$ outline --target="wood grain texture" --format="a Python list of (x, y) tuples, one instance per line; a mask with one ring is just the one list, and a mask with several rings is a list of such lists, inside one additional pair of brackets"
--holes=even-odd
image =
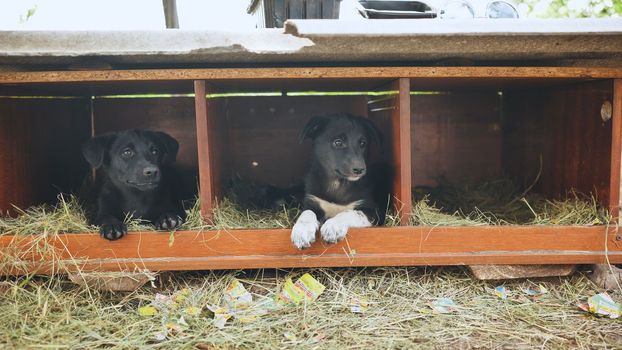
[[(155, 270), (175, 270), (342, 266), (438, 265), (485, 264), (548, 264), (601, 263), (605, 261), (605, 237), (608, 245), (609, 259), (612, 263), (622, 263), (622, 244), (616, 240), (616, 231), (603, 226), (592, 227), (572, 226), (512, 226), (502, 227), (491, 226), (487, 227), (410, 227), (351, 229), (346, 240), (332, 246), (318, 241), (309, 250), (299, 251), (291, 245), (289, 229), (263, 230), (244, 230), (189, 232), (176, 232), (174, 241), (171, 245), (168, 233), (148, 232), (133, 232), (119, 241), (105, 241), (96, 234), (62, 234), (55, 238), (49, 238), (48, 242), (58, 248), (61, 260), (73, 260), (81, 269), (120, 270), (146, 269)], [(27, 247), (32, 237), (0, 236), (0, 245), (3, 249)], [(48, 259), (52, 257), (30, 256), (33, 260)], [(28, 269), (34, 269), (38, 265), (34, 263)]]
[(215, 204), (214, 202), (213, 181), (212, 174), (213, 174), (210, 148), (209, 127), (211, 117), (208, 113), (207, 98), (206, 99), (207, 87), (206, 81), (201, 80), (194, 81), (195, 91), (195, 104), (196, 122), (197, 146), (199, 173), (199, 197), (201, 201), (201, 213), (204, 219), (210, 221), (212, 220), (212, 210)]
[(82, 159), (81, 146), (90, 136), (90, 116), (88, 99), (18, 99), (0, 98), (0, 212), (14, 212), (12, 205), (25, 209), (29, 206), (44, 203), (55, 203), (58, 192), (77, 192), (88, 171), (88, 164)]
[(600, 109), (603, 102), (612, 98), (612, 81), (587, 82), (558, 88), (536, 89), (515, 92), (509, 91), (503, 93), (504, 110), (504, 142), (503, 165), (509, 174), (525, 184), (533, 183), (540, 168), (540, 156), (542, 160), (540, 181), (533, 187), (551, 198), (563, 197), (571, 188), (586, 194), (593, 193), (604, 208), (609, 208), (612, 149), (612, 121), (604, 122), (600, 115)]
[(481, 92), (450, 91), (437, 94), (424, 94), (411, 96), (411, 127), (412, 180), (414, 186), (436, 186), (440, 177), (452, 183), (459, 183), (465, 181), (483, 181), (502, 176), (501, 157), (502, 136), (501, 131), (501, 99), (495, 90)]
[(7, 83), (17, 84), (43, 82), (57, 83), (61, 82), (102, 81), (140, 81), (173, 80), (221, 80), (234, 79), (241, 80), (308, 79), (345, 78), (364, 78), (377, 79), (386, 78), (393, 79), (401, 77), (410, 78), (432, 78), (435, 82), (443, 83), (443, 78), (461, 78), (467, 87), (471, 81), (463, 78), (489, 79), (498, 81), (501, 77), (506, 83), (511, 82), (506, 78), (523, 79), (533, 78), (540, 81), (544, 78), (559, 78), (573, 80), (582, 80), (604, 78), (622, 78), (622, 69), (618, 68), (545, 67), (309, 67), (305, 68), (295, 67), (287, 68), (218, 68), (196, 69), (157, 69), (90, 71), (50, 71), (28, 72), (0, 72), (0, 84)]
[(609, 188), (609, 208), (610, 212), (616, 220), (619, 218), (620, 210), (620, 189), (622, 158), (622, 79), (615, 79), (613, 87), (613, 100), (611, 101), (613, 105), (612, 118), (612, 134), (610, 179)]
[(398, 91), (395, 101), (395, 109), (393, 109), (391, 117), (392, 121), (393, 160), (396, 172), (394, 182), (394, 194), (396, 198), (400, 216), (400, 221), (402, 225), (407, 225), (409, 220), (412, 209), (412, 184), (411, 175), (412, 177), (411, 164), (412, 160), (411, 153), (411, 115), (410, 80), (406, 78), (400, 78), (394, 84), (394, 89)]

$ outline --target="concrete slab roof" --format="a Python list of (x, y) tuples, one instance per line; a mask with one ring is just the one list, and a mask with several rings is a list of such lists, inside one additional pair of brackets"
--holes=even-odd
[(460, 20), (418, 19), (414, 20), (372, 20), (350, 21), (328, 20), (289, 20), (283, 29), (261, 29), (245, 32), (226, 32), (171, 30), (151, 31), (0, 31), (0, 69), (28, 69), (30, 65), (49, 66), (66, 66), (95, 61), (117, 67), (189, 66), (196, 67), (225, 66), (284, 66), (393, 64), (398, 65), (463, 64), (486, 65), (543, 65), (560, 66), (569, 65), (622, 66), (622, 19), (522, 20)]

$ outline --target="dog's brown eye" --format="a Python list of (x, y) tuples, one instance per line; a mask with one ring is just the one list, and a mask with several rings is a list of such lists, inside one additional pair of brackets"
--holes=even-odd
[(344, 145), (343, 140), (339, 139), (335, 139), (333, 142), (333, 144), (336, 148), (340, 148), (344, 147)]
[(127, 149), (123, 150), (123, 151), (121, 155), (126, 158), (129, 158), (133, 156), (134, 154), (134, 152), (130, 149)]
[(151, 151), (151, 152), (153, 155), (157, 155), (159, 154), (159, 150), (155, 148), (154, 147)]
[(361, 140), (360, 142), (360, 146), (361, 148), (365, 148), (367, 145), (367, 141), (365, 140)]

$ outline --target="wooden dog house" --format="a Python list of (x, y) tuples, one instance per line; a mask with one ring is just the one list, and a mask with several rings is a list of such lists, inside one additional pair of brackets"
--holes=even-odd
[[(233, 173), (278, 186), (292, 185), (303, 175), (309, 145), (299, 145), (296, 136), (309, 117), (318, 113), (349, 112), (371, 118), (385, 131), (387, 154), (396, 169), (393, 194), (401, 206), (402, 226), (352, 229), (346, 240), (332, 246), (318, 241), (309, 250), (299, 251), (292, 246), (288, 229), (260, 229), (192, 232), (175, 232), (172, 244), (168, 233), (134, 232), (114, 243), (101, 239), (97, 233), (64, 234), (47, 239), (77, 268), (89, 270), (175, 270), (283, 267), (488, 264), (543, 264), (622, 263), (622, 237), (615, 222), (606, 226), (408, 227), (412, 185), (429, 185), (436, 176), (456, 174), (476, 178), (505, 174), (528, 181), (540, 170), (542, 179), (534, 189), (552, 199), (571, 189), (596, 194), (601, 205), (617, 215), (619, 210), (622, 124), (622, 68), (611, 64), (622, 50), (622, 31), (620, 27), (605, 36), (614, 49), (600, 55), (602, 65), (595, 66), (589, 53), (572, 66), (559, 64), (567, 52), (543, 65), (498, 54), (501, 64), (476, 64), (469, 66), (438, 66), (431, 63), (412, 65), (366, 61), (329, 65), (278, 62), (249, 65), (243, 62), (196, 67), (197, 62), (153, 62), (137, 66), (109, 55), (103, 58), (114, 63), (115, 69), (84, 68), (68, 70), (55, 59), (28, 62), (19, 69), (0, 70), (0, 210), (54, 201), (58, 191), (77, 191), (86, 169), (79, 153), (80, 145), (94, 133), (137, 127), (167, 131), (181, 142), (178, 163), (191, 187), (198, 178), (202, 213), (208, 219), (216, 199), (223, 195), (223, 179)], [(29, 271), (48, 272), (58, 263), (37, 255), (28, 266)], [(0, 247), (25, 246), (32, 237), (0, 236)], [(558, 37), (561, 46), (592, 34), (573, 33)], [(355, 92), (351, 94), (298, 96), (301, 91)], [(270, 96), (227, 96), (239, 92), (272, 92)], [(355, 93), (365, 91), (387, 92), (380, 97)], [(577, 57), (588, 48), (574, 48)], [(298, 60), (297, 52), (283, 59)], [(216, 99), (205, 96), (221, 93)]]

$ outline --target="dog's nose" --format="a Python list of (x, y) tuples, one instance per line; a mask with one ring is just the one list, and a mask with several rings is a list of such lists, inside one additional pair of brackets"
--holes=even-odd
[(353, 168), (352, 171), (354, 175), (362, 175), (364, 173), (366, 169), (364, 168)]
[(143, 172), (144, 176), (149, 177), (153, 177), (157, 176), (158, 172), (158, 168), (156, 167), (147, 167), (143, 169)]

